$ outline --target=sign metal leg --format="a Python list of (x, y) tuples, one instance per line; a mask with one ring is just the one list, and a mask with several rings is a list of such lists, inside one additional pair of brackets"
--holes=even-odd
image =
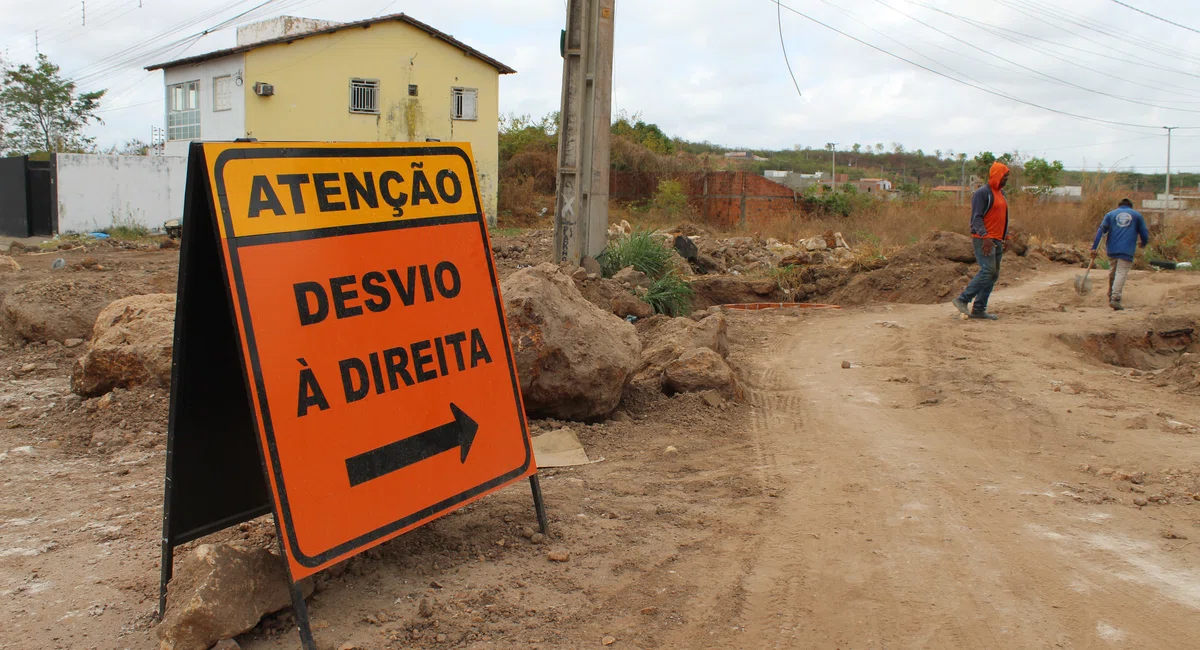
[(158, 608), (158, 620), (161, 621), (165, 616), (168, 583), (170, 582), (173, 574), (173, 552), (174, 548), (169, 539), (165, 536), (162, 541), (162, 551), (160, 575), (160, 590)]
[(291, 582), (289, 586), (292, 602), (294, 614), (299, 632), (302, 648), (305, 650), (318, 650), (313, 635), (310, 624), (307, 607), (303, 592), (297, 583)]
[(535, 473), (529, 477), (537, 517), (541, 533), (545, 535), (549, 535), (549, 529), (543, 494), (541, 489), (539, 475)]

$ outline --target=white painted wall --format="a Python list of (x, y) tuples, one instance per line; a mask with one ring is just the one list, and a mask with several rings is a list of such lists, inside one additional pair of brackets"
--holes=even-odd
[(59, 233), (86, 232), (107, 228), (121, 221), (134, 220), (154, 230), (160, 230), (166, 221), (182, 218), (186, 181), (187, 161), (186, 157), (73, 154), (57, 154), (57, 183), (59, 210)]
[(289, 36), (304, 34), (334, 26), (339, 23), (331, 21), (289, 16), (281, 16), (242, 26), (237, 29), (236, 43), (238, 47)]
[[(243, 79), (243, 86), (237, 86), (237, 79), (244, 75), (244, 54), (237, 54), (200, 63), (170, 68), (164, 71), (164, 99), (166, 95), (166, 88), (177, 83), (198, 80), (200, 85), (201, 139), (209, 141), (226, 141), (245, 137), (245, 105), (248, 85), (253, 84)], [(213, 78), (230, 74), (235, 78), (231, 97), (231, 109), (226, 111), (214, 111)], [(168, 156), (187, 156), (188, 141), (168, 141), (165, 152)], [(165, 111), (162, 124), (167, 124)]]

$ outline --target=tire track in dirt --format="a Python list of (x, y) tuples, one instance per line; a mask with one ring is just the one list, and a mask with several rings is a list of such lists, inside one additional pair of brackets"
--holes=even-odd
[(740, 316), (737, 328), (770, 333), (774, 344), (752, 354), (748, 399), (755, 408), (750, 424), (765, 483), (782, 482), (778, 508), (763, 522), (754, 560), (741, 581), (747, 595), (737, 628), (722, 647), (757, 648), (842, 647), (1184, 647), (1191, 629), (1174, 624), (1200, 610), (1195, 573), (1162, 553), (1128, 518), (1128, 508), (1086, 496), (1096, 490), (1078, 485), (1077, 458), (1105, 451), (1104, 442), (1076, 435), (1076, 429), (1090, 426), (1094, 405), (1063, 413), (1039, 373), (1079, 362), (1053, 338), (1055, 328), (1078, 326), (1079, 317), (1051, 307), (1064, 272), (998, 295), (997, 304), (1018, 314), (1003, 325), (958, 322), (944, 306), (891, 306), (813, 315), (784, 327), (769, 315)]

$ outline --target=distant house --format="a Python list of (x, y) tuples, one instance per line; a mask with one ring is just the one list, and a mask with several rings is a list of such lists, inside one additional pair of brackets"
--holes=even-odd
[(892, 185), (890, 181), (880, 178), (863, 178), (852, 182), (860, 193), (872, 193), (887, 192), (892, 190)]
[(1022, 191), (1035, 194), (1045, 194), (1051, 201), (1062, 202), (1082, 202), (1082, 186), (1067, 186), (1051, 188), (1047, 192), (1038, 186), (1023, 186)]
[(499, 76), (516, 71), (443, 32), (401, 13), (348, 23), (336, 23), (285, 16), (238, 28), (237, 46), (150, 66), (147, 70), (163, 70), (166, 96), (167, 155), (184, 155), (191, 140), (224, 141), (247, 137), (268, 141), (422, 142), (431, 141), (466, 141), (472, 145), (486, 216), (495, 219), (498, 166)]

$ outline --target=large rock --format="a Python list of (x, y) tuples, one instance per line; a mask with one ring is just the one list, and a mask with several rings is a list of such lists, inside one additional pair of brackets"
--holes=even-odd
[[(164, 619), (157, 629), (161, 650), (206, 650), (222, 639), (231, 638), (254, 628), (263, 616), (288, 607), (291, 603), (286, 569), (283, 559), (264, 549), (221, 544), (198, 546), (180, 562), (168, 591), (168, 606)], [(313, 587), (311, 581), (302, 581), (300, 585), (306, 597), (312, 593)]]
[(975, 262), (974, 244), (971, 237), (959, 233), (943, 231), (935, 231), (924, 240), (906, 248), (895, 255), (891, 261), (900, 264), (927, 264), (946, 261), (971, 264)]
[(651, 320), (640, 333), (643, 347), (638, 371), (640, 375), (659, 375), (668, 364), (676, 360), (686, 352), (699, 348), (710, 349), (723, 357), (728, 354), (727, 321), (724, 314), (718, 313), (706, 317), (699, 321), (682, 317), (677, 318), (657, 317)]
[(652, 283), (646, 274), (636, 270), (632, 267), (627, 267), (615, 273), (612, 279), (620, 283), (636, 287), (649, 287)]
[(152, 294), (124, 298), (113, 302), (101, 312), (96, 320), (90, 350), (75, 362), (71, 376), (72, 391), (86, 397), (105, 394), (115, 388), (129, 388), (141, 385), (169, 386), (171, 375), (174, 321), (176, 300), (174, 294)]
[(663, 389), (670, 394), (685, 392), (700, 392), (708, 390), (717, 390), (731, 397), (736, 394), (734, 374), (723, 357), (713, 350), (706, 348), (697, 348), (686, 352), (676, 360), (666, 366), (663, 376)]
[(1069, 264), (1081, 264), (1087, 257), (1086, 253), (1078, 247), (1068, 244), (1052, 243), (1042, 245), (1039, 251), (1051, 261)]
[(503, 282), (502, 291), (506, 303), (510, 340), (517, 364), (526, 409), (531, 415), (571, 420), (589, 420), (604, 417), (616, 409), (625, 386), (638, 365), (641, 347), (635, 328), (629, 323), (590, 303), (581, 295), (574, 282), (555, 265), (546, 263), (519, 271)]
[(699, 253), (698, 247), (692, 239), (683, 235), (679, 235), (674, 238), (673, 245), (674, 249), (678, 252), (681, 257), (690, 262), (697, 260)]
[(163, 274), (163, 278), (147, 278), (143, 273), (135, 276), (118, 274), (112, 277), (74, 279), (69, 276), (30, 282), (16, 287), (3, 298), (3, 323), (5, 334), (11, 338), (26, 341), (46, 342), (52, 340), (61, 342), (71, 338), (87, 338), (91, 336), (98, 314), (113, 301), (127, 296), (152, 293), (157, 285), (168, 285), (172, 279)]
[(932, 234), (927, 240), (931, 245), (931, 252), (934, 256), (950, 261), (962, 263), (974, 263), (976, 259), (974, 249), (974, 243), (971, 237), (956, 232), (940, 231)]

